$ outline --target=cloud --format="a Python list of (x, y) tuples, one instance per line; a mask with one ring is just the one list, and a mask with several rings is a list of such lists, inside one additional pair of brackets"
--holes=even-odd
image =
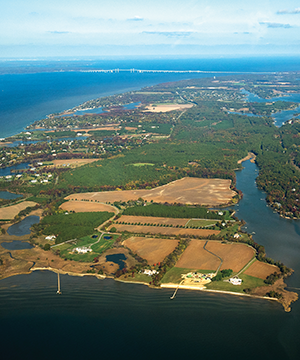
[(132, 18), (127, 19), (127, 21), (141, 21), (145, 20), (141, 17), (139, 16), (135, 16)]
[(294, 27), (289, 24), (276, 23), (266, 22), (262, 22), (258, 23), (261, 25), (265, 25), (269, 28), (291, 28)]
[(60, 35), (61, 34), (67, 34), (71, 32), (68, 31), (48, 31), (48, 33)]
[(174, 31), (170, 32), (166, 31), (154, 31), (152, 32), (148, 31), (144, 31), (143, 34), (152, 35), (156, 35), (170, 37), (187, 37), (191, 35), (192, 33), (193, 32), (183, 31)]
[(297, 8), (293, 10), (281, 10), (277, 11), (278, 16), (279, 15), (290, 14), (300, 14), (300, 8)]
[(239, 35), (242, 34), (246, 35), (253, 34), (247, 31), (243, 31), (245, 32), (234, 32), (235, 35)]

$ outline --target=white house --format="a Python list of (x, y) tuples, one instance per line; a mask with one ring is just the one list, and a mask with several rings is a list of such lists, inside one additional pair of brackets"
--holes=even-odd
[(143, 273), (147, 275), (151, 276), (157, 273), (159, 273), (155, 270), (153, 270), (145, 269)]
[(55, 240), (56, 238), (56, 236), (54, 235), (50, 235), (46, 237), (45, 236), (45, 240)]
[(76, 251), (81, 254), (85, 254), (85, 253), (93, 251), (92, 250), (92, 249), (85, 247), (78, 247), (72, 250), (74, 251), (72, 252)]
[(231, 278), (230, 277), (229, 281), (231, 284), (236, 285), (241, 285), (242, 283), (242, 279), (235, 277)]

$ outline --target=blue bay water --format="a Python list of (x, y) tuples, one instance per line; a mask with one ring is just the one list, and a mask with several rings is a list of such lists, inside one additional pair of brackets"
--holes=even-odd
[[(27, 61), (0, 61), (0, 138), (7, 137), (22, 131), (28, 125), (39, 119), (45, 118), (48, 114), (62, 111), (76, 106), (83, 102), (91, 99), (137, 89), (159, 83), (195, 77), (220, 76), (229, 72), (254, 72), (277, 71), (300, 70), (300, 62), (298, 58), (249, 58), (241, 59), (163, 59), (143, 60), (61, 61), (57, 62), (45, 61), (37, 61), (31, 62)], [(210, 71), (211, 73), (194, 74), (164, 73), (132, 73), (126, 72), (112, 73), (92, 73), (80, 72), (80, 70), (103, 69), (116, 69), (114, 68), (126, 69), (189, 70), (195, 70)]]

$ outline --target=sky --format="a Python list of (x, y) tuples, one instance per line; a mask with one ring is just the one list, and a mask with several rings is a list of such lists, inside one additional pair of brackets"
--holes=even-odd
[(69, 0), (53, 0), (49, 1), (33, 0), (0, 0), (1, 5), (0, 20), (0, 57), (5, 58), (13, 57), (52, 56), (101, 56), (118, 55), (122, 56), (173, 55), (183, 56), (187, 55), (204, 56), (215, 55), (219, 56), (252, 55), (300, 55), (300, 0), (180, 0)]

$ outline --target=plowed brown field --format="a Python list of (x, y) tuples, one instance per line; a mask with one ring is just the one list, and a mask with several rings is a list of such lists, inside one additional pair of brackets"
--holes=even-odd
[(117, 220), (119, 224), (123, 222), (128, 223), (134, 223), (149, 224), (147, 223), (154, 224), (162, 224), (171, 225), (173, 226), (180, 225), (184, 226), (190, 219), (178, 218), (177, 219), (173, 218), (153, 217), (143, 216), (137, 216), (123, 215)]
[(48, 165), (51, 167), (61, 167), (65, 166), (75, 168), (73, 167), (78, 167), (86, 164), (101, 160), (102, 159), (81, 159), (75, 158), (77, 159), (61, 159), (53, 160), (53, 165)]
[(37, 203), (30, 201), (24, 201), (18, 204), (0, 208), (0, 219), (12, 219), (22, 210), (23, 210), (28, 207), (32, 207), (36, 205)]
[(193, 105), (191, 104), (168, 104), (152, 105), (152, 104), (148, 106), (144, 112), (166, 112), (176, 110), (182, 110), (193, 107)]
[(134, 233), (141, 233), (145, 234), (149, 233), (151, 234), (174, 235), (193, 235), (206, 237), (213, 234), (218, 234), (221, 232), (216, 230), (196, 229), (191, 229), (168, 227), (152, 226), (132, 225), (118, 224), (114, 224), (109, 228), (115, 227), (118, 232), (126, 231)]
[(277, 266), (265, 263), (259, 261), (255, 261), (244, 273), (251, 276), (257, 277), (264, 280), (265, 279), (271, 274), (275, 272), (280, 273), (280, 269)]
[(165, 203), (163, 202), (174, 203), (209, 205), (213, 206), (228, 203), (236, 193), (230, 189), (231, 180), (221, 179), (186, 178), (181, 179), (159, 187), (148, 190), (134, 190), (116, 191), (96, 192), (76, 194), (73, 194), (65, 198), (68, 200), (77, 198), (79, 200), (97, 200), (101, 202), (110, 202), (119, 201), (138, 200), (140, 197), (148, 201), (154, 200), (154, 202)]
[(178, 240), (159, 239), (153, 238), (135, 237), (131, 237), (123, 242), (122, 244), (130, 249), (141, 257), (147, 260), (150, 265), (155, 264), (164, 260), (164, 258), (174, 250), (178, 244)]
[(114, 207), (107, 204), (95, 203), (95, 202), (75, 201), (69, 201), (64, 203), (59, 207), (63, 210), (67, 211), (84, 212), (98, 212), (103, 211), (112, 212), (116, 212), (116, 210)]
[(205, 244), (206, 240), (191, 240), (189, 245), (179, 260), (176, 264), (176, 267), (191, 269), (198, 270), (196, 269), (209, 270), (216, 270), (220, 264), (220, 260), (215, 256), (206, 251), (203, 247)]
[(255, 250), (247, 245), (234, 243), (232, 244), (223, 244), (219, 242), (215, 241), (209, 241), (206, 247), (206, 249), (221, 257), (223, 259), (223, 263), (220, 269), (232, 269), (234, 273), (237, 272), (243, 268), (253, 257), (255, 254)]

